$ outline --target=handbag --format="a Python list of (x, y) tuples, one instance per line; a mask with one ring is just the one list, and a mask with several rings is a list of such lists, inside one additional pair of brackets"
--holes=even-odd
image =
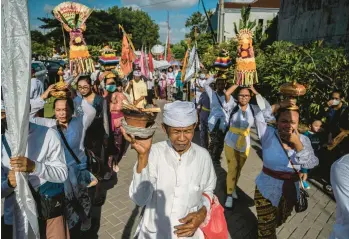
[(302, 182), (304, 182), (303, 181), (298, 170), (294, 167), (294, 165), (292, 161), (288, 155), (287, 152), (282, 145), (281, 139), (280, 139), (279, 135), (276, 134), (276, 131), (275, 133), (281, 146), (285, 153), (293, 169), (298, 175), (300, 179), (299, 183), (300, 189), (300, 195), (298, 200), (295, 206), (295, 210), (297, 213), (306, 211), (308, 207), (308, 201), (309, 195), (307, 191), (305, 189)]
[(210, 211), (207, 212), (207, 217), (205, 221), (200, 227), (204, 234), (206, 239), (227, 239), (228, 237), (228, 230), (226, 220), (224, 214), (224, 209), (219, 202), (218, 198), (214, 195), (213, 196), (212, 201), (211, 198), (205, 193), (203, 193), (203, 197), (204, 195), (210, 201), (211, 207)]
[[(87, 170), (90, 172), (99, 180), (104, 177), (103, 171), (104, 163), (101, 158), (97, 157), (91, 150), (85, 149), (85, 153), (87, 157)], [(63, 133), (59, 124), (57, 124), (57, 128), (60, 135), (66, 147), (70, 153), (72, 157), (73, 157), (77, 164), (80, 164), (81, 162), (70, 147)]]
[(54, 196), (50, 197), (46, 195), (40, 193), (40, 189), (42, 186), (49, 187), (54, 185), (56, 183), (46, 182), (45, 184), (41, 185), (37, 191), (33, 188), (31, 184), (29, 182), (28, 184), (33, 196), (36, 203), (38, 213), (38, 217), (39, 219), (44, 221), (61, 216), (64, 214), (64, 200), (65, 196), (64, 191)]
[(85, 149), (85, 153), (86, 153), (88, 159), (87, 164), (88, 170), (99, 180), (101, 180), (104, 176), (105, 172), (104, 171), (104, 163), (102, 159), (102, 158), (96, 156), (91, 150), (87, 149)]

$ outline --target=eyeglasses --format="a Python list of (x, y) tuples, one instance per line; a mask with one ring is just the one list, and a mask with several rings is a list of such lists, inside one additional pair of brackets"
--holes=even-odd
[(340, 100), (340, 98), (333, 97), (330, 99), (335, 100)]
[(249, 98), (251, 96), (249, 95), (238, 95), (238, 97), (245, 98)]
[(79, 87), (78, 85), (78, 90), (88, 90), (91, 88), (87, 86), (82, 87), (80, 85)]

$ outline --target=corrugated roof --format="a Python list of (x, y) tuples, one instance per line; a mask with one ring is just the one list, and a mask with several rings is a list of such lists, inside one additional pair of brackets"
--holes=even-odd
[(224, 2), (224, 8), (230, 8), (230, 9), (234, 8), (239, 9), (245, 6), (251, 5), (251, 8), (280, 8), (280, 0), (257, 0), (252, 3), (244, 3), (228, 2)]

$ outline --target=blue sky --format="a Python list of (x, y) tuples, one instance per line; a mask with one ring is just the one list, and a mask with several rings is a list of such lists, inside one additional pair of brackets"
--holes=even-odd
[[(120, 7), (125, 6), (131, 6), (137, 9), (141, 9), (149, 14), (152, 19), (160, 26), (160, 40), (165, 42), (167, 31), (167, 27), (166, 23), (167, 19), (167, 9), (170, 14), (171, 42), (175, 43), (183, 39), (185, 34), (189, 29), (185, 29), (185, 20), (194, 12), (199, 10), (203, 13), (202, 5), (198, 6), (198, 0), (81, 0), (79, 1), (75, 1), (86, 5), (91, 8), (102, 9), (106, 9), (116, 5)], [(54, 7), (64, 1), (60, 0), (29, 0), (29, 7), (30, 23), (31, 29), (37, 29), (41, 24), (37, 17), (51, 16), (51, 12)], [(215, 8), (218, 0), (204, 0), (205, 6), (207, 10)], [(86, 39), (86, 40), (88, 44), (88, 39)]]

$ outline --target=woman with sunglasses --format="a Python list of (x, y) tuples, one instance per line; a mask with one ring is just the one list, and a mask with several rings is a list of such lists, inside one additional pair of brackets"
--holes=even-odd
[[(264, 98), (260, 96), (253, 86), (249, 88), (244, 87), (240, 87), (237, 85), (232, 85), (225, 93), (225, 100), (224, 105), (226, 112), (230, 112), (229, 127), (225, 137), (224, 151), (227, 161), (228, 168), (227, 179), (227, 197), (225, 205), (228, 209), (233, 207), (233, 198), (237, 200), (236, 186), (243, 166), (249, 154), (250, 148), (250, 130), (254, 122), (254, 116), (264, 108), (262, 105), (267, 103)], [(256, 95), (257, 99), (257, 102), (261, 102), (261, 107), (250, 104), (252, 93)], [(237, 91), (237, 101), (232, 96), (232, 94)]]

